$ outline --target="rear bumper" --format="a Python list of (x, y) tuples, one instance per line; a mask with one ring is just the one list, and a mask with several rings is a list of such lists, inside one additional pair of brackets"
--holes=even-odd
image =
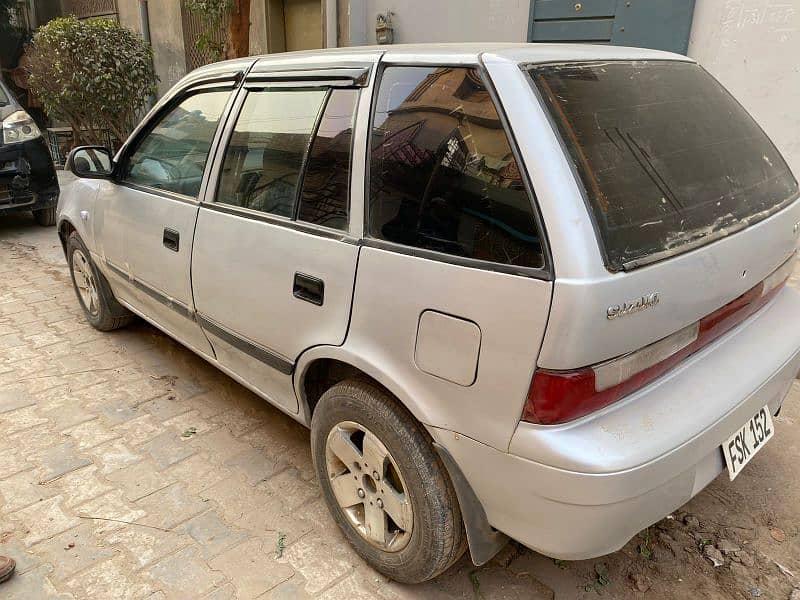
[(662, 379), (604, 411), (562, 426), (544, 427), (521, 423), (511, 442), (510, 453), (504, 453), (469, 438), (441, 429), (432, 430), (433, 437), (453, 455), (483, 506), (490, 524), (534, 550), (566, 560), (591, 558), (615, 551), (640, 531), (684, 504), (725, 469), (720, 445), (763, 405), (776, 414), (800, 368), (800, 296), (793, 289), (785, 289), (766, 307), (741, 326), (697, 354)]
[(45, 141), (41, 138), (17, 144), (0, 145), (0, 214), (23, 211), (37, 210), (53, 206), (57, 203), (59, 188), (55, 169)]

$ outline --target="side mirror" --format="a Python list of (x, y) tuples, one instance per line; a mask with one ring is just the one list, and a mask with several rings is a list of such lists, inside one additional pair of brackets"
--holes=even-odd
[(113, 160), (111, 152), (108, 148), (100, 146), (81, 146), (73, 149), (69, 154), (66, 161), (65, 169), (71, 172), (75, 175), (83, 178), (104, 179), (109, 178), (113, 170)]

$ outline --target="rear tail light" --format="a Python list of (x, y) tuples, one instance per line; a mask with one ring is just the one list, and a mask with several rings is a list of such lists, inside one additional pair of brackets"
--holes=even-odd
[(547, 425), (563, 423), (594, 412), (617, 401), (648, 384), (668, 371), (686, 358), (740, 323), (767, 303), (783, 286), (791, 274), (795, 263), (793, 255), (765, 279), (736, 299), (691, 325), (639, 350), (599, 364), (570, 371), (556, 371), (537, 369), (532, 380), (522, 418), (524, 421)]

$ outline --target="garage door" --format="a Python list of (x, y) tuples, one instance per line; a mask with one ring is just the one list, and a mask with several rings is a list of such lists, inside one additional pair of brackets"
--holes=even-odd
[(695, 0), (588, 0), (581, 2), (570, 0), (531, 0), (528, 40), (536, 42), (567, 42), (608, 43), (616, 45), (652, 48), (686, 54)]

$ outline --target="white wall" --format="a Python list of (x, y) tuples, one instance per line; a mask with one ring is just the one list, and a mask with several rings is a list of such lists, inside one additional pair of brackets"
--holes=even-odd
[[(375, 30), (376, 14), (393, 11), (394, 43), (491, 41), (526, 42), (530, 0), (394, 0), (350, 0), (350, 45), (375, 44)], [(362, 39), (359, 32), (365, 32)]]
[(800, 0), (697, 0), (692, 28), (688, 53), (723, 83), (756, 119), (772, 139), (787, 160), (796, 177), (800, 178)]

